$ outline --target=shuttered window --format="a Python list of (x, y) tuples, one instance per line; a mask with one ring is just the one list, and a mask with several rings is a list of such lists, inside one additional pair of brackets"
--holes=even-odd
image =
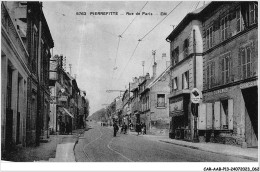
[(211, 27), (207, 29), (206, 34), (206, 41), (207, 47), (209, 50), (209, 48), (213, 47), (213, 37), (214, 39), (213, 32), (213, 26), (211, 26)]
[(249, 6), (249, 25), (255, 24), (257, 21), (257, 12), (256, 8), (257, 10), (255, 3), (250, 3)]
[(183, 73), (182, 76), (182, 89), (188, 89), (189, 87), (189, 71), (187, 71)]
[(231, 61), (232, 59), (230, 57), (230, 53), (228, 53), (228, 54), (221, 57), (220, 56), (220, 61), (221, 77), (221, 84), (226, 84), (230, 82), (231, 80), (231, 69), (232, 61)]
[(242, 75), (242, 79), (245, 79), (250, 77), (252, 72), (252, 66), (251, 68), (252, 63), (252, 59), (250, 58), (252, 58), (251, 47), (249, 46), (246, 47), (241, 49), (241, 60), (240, 58), (241, 62)]
[(241, 8), (239, 8), (241, 7), (237, 8), (236, 13), (236, 18), (237, 28), (237, 32), (240, 32), (242, 29), (242, 21), (241, 12)]
[(212, 61), (208, 63), (206, 70), (207, 70), (206, 73), (207, 77), (206, 75), (206, 80), (207, 88), (209, 89), (213, 87), (215, 83), (215, 63), (216, 62)]
[(220, 24), (221, 22), (221, 40), (223, 41), (227, 39), (228, 33), (228, 16), (226, 16), (222, 18)]

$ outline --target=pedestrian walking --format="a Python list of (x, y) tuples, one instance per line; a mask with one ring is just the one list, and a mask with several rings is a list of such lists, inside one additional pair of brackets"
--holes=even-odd
[(70, 129), (69, 128), (69, 123), (67, 121), (65, 124), (66, 132), (66, 134), (69, 134), (70, 130), (69, 132)]
[(138, 136), (141, 131), (141, 126), (138, 122), (136, 125), (136, 129), (137, 135)]
[(147, 124), (143, 123), (143, 128), (142, 126), (143, 130), (143, 135), (146, 134), (146, 125)]
[(122, 127), (124, 134), (126, 134), (127, 127), (128, 126), (124, 123)]
[(113, 124), (114, 132), (114, 137), (116, 137), (116, 134), (119, 129), (119, 128), (116, 123)]

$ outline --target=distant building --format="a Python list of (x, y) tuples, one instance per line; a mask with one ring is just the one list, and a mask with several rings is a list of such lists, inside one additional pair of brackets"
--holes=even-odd
[(170, 85), (169, 87), (170, 79), (170, 67), (169, 67), (164, 71), (159, 75), (160, 76), (154, 78), (154, 80), (146, 87), (149, 89), (150, 105), (150, 119), (148, 119), (150, 124), (150, 132), (157, 135), (168, 135), (169, 133), (170, 122), (169, 111), (169, 101), (168, 96), (170, 93)]

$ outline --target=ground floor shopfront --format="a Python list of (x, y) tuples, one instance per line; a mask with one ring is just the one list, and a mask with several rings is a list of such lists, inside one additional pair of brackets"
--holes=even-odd
[(173, 139), (177, 139), (191, 141), (193, 140), (194, 126), (194, 118), (190, 110), (190, 95), (187, 91), (187, 93), (183, 93), (175, 96), (169, 97), (169, 110), (170, 122), (169, 137)]
[(245, 147), (257, 147), (258, 143), (258, 93), (257, 78), (251, 78), (239, 83), (231, 85), (230, 86), (206, 92), (203, 93), (203, 103), (200, 107), (199, 120), (198, 124), (199, 134), (200, 137), (204, 137), (205, 142), (215, 142), (219, 143), (235, 145)]

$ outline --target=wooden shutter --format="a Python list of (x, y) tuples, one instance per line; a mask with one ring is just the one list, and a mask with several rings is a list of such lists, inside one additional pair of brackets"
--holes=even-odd
[(219, 77), (218, 77), (220, 85), (223, 85), (224, 81), (222, 76), (223, 74), (224, 65), (223, 62), (224, 59), (225, 58), (221, 57), (219, 59)]
[(229, 130), (233, 130), (233, 99), (229, 99), (228, 102), (228, 128)]
[(219, 130), (220, 128), (220, 102), (218, 101), (219, 102), (215, 102), (214, 105), (214, 128), (215, 130)]
[(206, 130), (206, 104), (203, 103), (199, 105), (198, 108), (198, 129), (201, 130)]
[(212, 129), (212, 122), (213, 118), (212, 113), (212, 103), (206, 103), (206, 129)]
[(242, 79), (241, 70), (241, 58), (242, 52), (242, 48), (239, 48), (238, 59), (237, 73), (239, 75), (237, 76), (239, 81), (240, 80)]
[(252, 41), (251, 48), (251, 56), (252, 66), (253, 76), (256, 76), (258, 72), (258, 65), (257, 67), (258, 63), (257, 56), (257, 51), (255, 49), (255, 45)]

